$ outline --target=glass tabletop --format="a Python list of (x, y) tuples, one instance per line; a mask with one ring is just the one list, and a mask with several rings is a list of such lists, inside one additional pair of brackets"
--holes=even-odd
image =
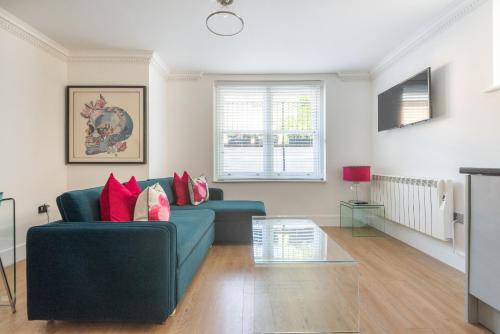
[(356, 262), (350, 255), (324, 232), (311, 218), (303, 217), (253, 217), (252, 223), (253, 241), (253, 252), (255, 264), (276, 263), (341, 262)]
[(377, 208), (384, 207), (384, 205), (380, 203), (375, 202), (371, 202), (363, 203), (359, 204), (348, 201), (340, 201), (341, 205), (346, 206), (352, 208)]

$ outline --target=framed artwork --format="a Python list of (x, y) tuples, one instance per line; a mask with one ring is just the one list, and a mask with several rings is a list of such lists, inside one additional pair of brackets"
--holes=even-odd
[(67, 86), (67, 164), (146, 164), (146, 112), (146, 86)]

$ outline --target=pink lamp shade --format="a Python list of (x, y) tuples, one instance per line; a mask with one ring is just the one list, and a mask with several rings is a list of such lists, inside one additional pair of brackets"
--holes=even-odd
[(370, 166), (347, 166), (343, 167), (343, 180), (345, 181), (358, 182), (370, 182), (371, 180)]

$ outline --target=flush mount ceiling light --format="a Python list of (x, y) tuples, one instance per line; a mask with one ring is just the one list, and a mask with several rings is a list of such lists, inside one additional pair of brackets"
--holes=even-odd
[(233, 36), (239, 34), (244, 28), (244, 20), (240, 16), (233, 12), (228, 10), (227, 7), (232, 4), (234, 0), (216, 0), (221, 5), (221, 9), (210, 14), (206, 19), (206, 25), (209, 31), (216, 35), (221, 36)]

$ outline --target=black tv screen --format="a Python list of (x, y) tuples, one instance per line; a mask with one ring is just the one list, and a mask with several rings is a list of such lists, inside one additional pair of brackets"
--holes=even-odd
[(431, 68), (427, 69), (386, 91), (378, 95), (378, 132), (394, 128), (402, 127), (428, 120), (432, 117), (431, 102)]

